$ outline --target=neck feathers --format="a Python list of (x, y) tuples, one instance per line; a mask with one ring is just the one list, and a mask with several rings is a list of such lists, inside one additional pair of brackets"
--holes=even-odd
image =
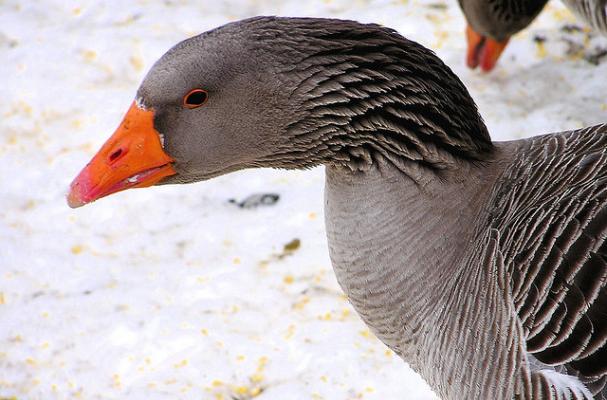
[[(493, 147), (487, 130), (468, 91), (455, 75), (434, 53), (420, 45), (404, 38), (392, 30), (375, 25), (363, 25), (349, 21), (302, 19), (301, 25), (289, 23), (289, 37), (272, 36), (273, 46), (282, 47), (281, 54), (291, 60), (281, 72), (293, 79), (289, 95), (300, 111), (299, 118), (291, 123), (286, 129), (291, 141), (282, 158), (296, 159), (298, 154), (313, 164), (343, 165), (356, 170), (363, 170), (374, 163), (377, 154), (397, 165), (411, 163), (434, 170), (446, 169), (459, 160), (482, 161)], [(280, 24), (281, 20), (274, 20), (273, 25)]]

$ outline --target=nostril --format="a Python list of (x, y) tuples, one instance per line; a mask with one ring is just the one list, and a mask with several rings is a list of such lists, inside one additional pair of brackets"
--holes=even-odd
[(123, 154), (124, 153), (122, 148), (119, 148), (119, 149), (110, 154), (109, 159), (110, 162), (113, 162), (120, 158)]

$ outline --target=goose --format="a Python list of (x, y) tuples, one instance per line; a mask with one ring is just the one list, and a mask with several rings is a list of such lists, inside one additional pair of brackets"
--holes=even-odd
[(567, 7), (593, 28), (604, 34), (607, 34), (607, 0), (563, 0)]
[[(468, 22), (466, 30), (466, 35), (468, 46), (466, 60), (467, 66), (473, 69), (480, 67), (482, 71), (489, 72), (494, 68), (501, 54), (505, 48), (511, 36), (527, 27), (537, 16), (549, 0), (458, 0), (461, 8)], [(602, 33), (607, 34), (607, 0), (563, 0), (566, 6), (591, 26)]]
[(371, 331), (424, 378), (442, 399), (607, 399), (607, 125), (505, 142), (492, 142), (476, 106), (462, 82), (433, 52), (385, 27), (342, 20), (306, 18), (256, 17), (228, 24), (177, 44), (152, 66), (119, 127), (73, 181), (67, 199), (70, 207), (79, 207), (118, 191), (155, 185), (199, 182), (245, 168), (305, 169), (325, 165), (325, 221), (331, 261), (340, 286)]

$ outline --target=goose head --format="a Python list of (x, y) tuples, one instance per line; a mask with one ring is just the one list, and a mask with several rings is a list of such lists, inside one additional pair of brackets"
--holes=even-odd
[(262, 167), (293, 169), (304, 169), (323, 164), (344, 166), (353, 170), (368, 168), (378, 156), (398, 165), (421, 166), (423, 170), (443, 171), (461, 159), (477, 160), (492, 147), (489, 136), (475, 105), (462, 83), (432, 52), (387, 28), (350, 21), (302, 18), (257, 17), (227, 25), (181, 42), (159, 59), (144, 79), (130, 108), (116, 131), (71, 184), (68, 202), (71, 207), (78, 207), (121, 190), (158, 184), (187, 183), (204, 180), (245, 168)]
[(467, 20), (466, 36), (468, 47), (466, 61), (468, 66), (473, 69), (479, 66), (483, 72), (491, 72), (509, 41), (510, 37), (527, 27), (536, 17), (546, 4), (548, 0), (459, 0), (460, 6)]

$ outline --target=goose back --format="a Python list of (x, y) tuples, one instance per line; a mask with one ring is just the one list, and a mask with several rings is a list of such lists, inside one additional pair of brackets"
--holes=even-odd
[(607, 125), (602, 125), (577, 131), (534, 138), (528, 142), (528, 148), (520, 152), (513, 164), (505, 173), (501, 184), (493, 195), (493, 208), (490, 213), (491, 226), (501, 233), (500, 247), (510, 282), (510, 290), (526, 343), (526, 350), (545, 365), (562, 366), (561, 370), (578, 377), (599, 400), (607, 399)]

